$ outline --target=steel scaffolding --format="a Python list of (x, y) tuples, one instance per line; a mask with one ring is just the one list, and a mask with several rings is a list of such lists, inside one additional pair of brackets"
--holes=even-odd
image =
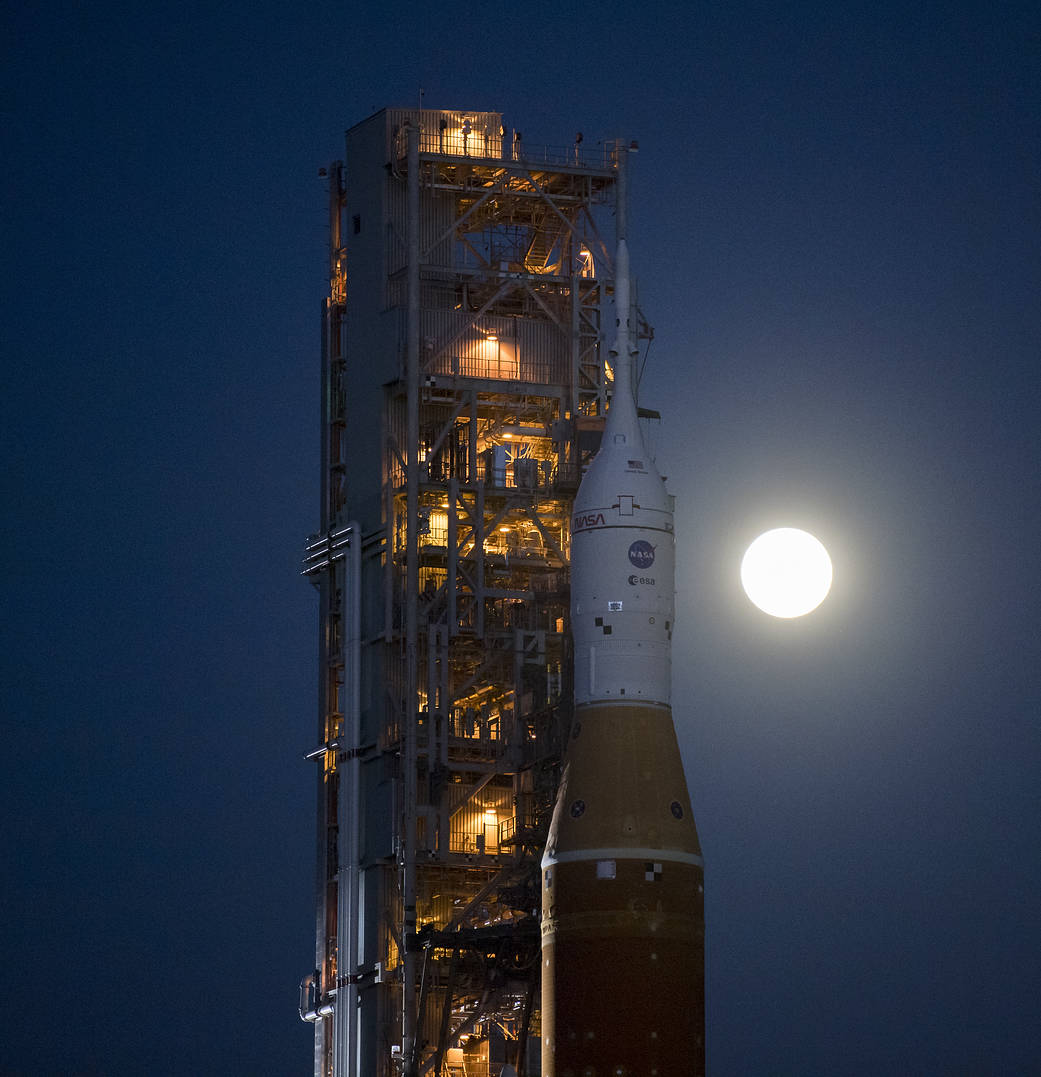
[(597, 447), (611, 381), (601, 347), (603, 314), (612, 286), (612, 245), (600, 236), (624, 174), (624, 147), (531, 148), (494, 112), (383, 110), (347, 132), (346, 159), (329, 167), (330, 289), (322, 309), (321, 530), (308, 541), (304, 570), (320, 593), (318, 741), (309, 755), (317, 769), (316, 967), (301, 985), (300, 1015), (315, 1025), (315, 1077), (383, 1077), (429, 1073), (497, 1076), (507, 1063), (522, 1075), (538, 1073), (540, 859), (571, 713), (568, 560), (571, 504), (583, 466)]

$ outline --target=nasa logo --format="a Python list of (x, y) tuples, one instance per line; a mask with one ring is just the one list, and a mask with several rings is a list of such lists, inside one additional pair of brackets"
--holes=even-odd
[(634, 567), (641, 568), (648, 568), (654, 563), (655, 555), (654, 548), (651, 544), (644, 540), (637, 540), (632, 543), (628, 550), (628, 556), (631, 563)]
[(572, 531), (577, 532), (585, 529), (605, 525), (605, 519), (602, 512), (592, 513), (578, 514), (573, 517)]

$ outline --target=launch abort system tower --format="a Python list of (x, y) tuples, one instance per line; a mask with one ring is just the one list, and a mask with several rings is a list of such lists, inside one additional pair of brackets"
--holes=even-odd
[(598, 448), (611, 383), (601, 323), (613, 285), (613, 209), (627, 150), (583, 141), (554, 150), (528, 144), (493, 112), (384, 109), (347, 132), (345, 160), (329, 167), (330, 289), (322, 310), (321, 529), (308, 541), (305, 570), (320, 593), (318, 730), (311, 758), (317, 771), (316, 949), (313, 972), (301, 984), (300, 1016), (315, 1025), (315, 1077), (388, 1077), (392, 1074), (499, 1074), (505, 1064), (522, 1073), (538, 1073), (540, 866), (573, 708), (569, 626), (570, 513), (583, 468)]

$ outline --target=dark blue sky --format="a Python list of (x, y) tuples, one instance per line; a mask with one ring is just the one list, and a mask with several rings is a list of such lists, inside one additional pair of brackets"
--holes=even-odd
[[(4, 17), (3, 438), (5, 496), (2, 679), (3, 988), (0, 1074), (308, 1074), (311, 1031), (296, 1019), (296, 983), (312, 967), (313, 773), (302, 759), (315, 729), (315, 598), (298, 574), (303, 538), (317, 526), (318, 309), (326, 276), (326, 193), (317, 168), (342, 154), (342, 131), (380, 106), (413, 104), (501, 110), (531, 144), (636, 137), (631, 242), (643, 309), (656, 329), (641, 402), (663, 410), (659, 460), (678, 499), (677, 720), (707, 861), (709, 1052), (712, 1075), (1041, 1074), (1036, 1026), (1041, 984), (1041, 717), (1039, 427), (1041, 384), (1041, 18), (1035, 4), (765, 4), (554, 7), (537, 1), (511, 8), (400, 5), (38, 5)], [(816, 615), (789, 624), (759, 615), (738, 589), (739, 555), (760, 529), (785, 523), (814, 530), (834, 556), (835, 590)]]

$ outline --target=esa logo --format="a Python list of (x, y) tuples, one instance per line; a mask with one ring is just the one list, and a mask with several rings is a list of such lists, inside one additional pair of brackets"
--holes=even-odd
[(654, 563), (655, 557), (654, 547), (644, 540), (637, 540), (632, 543), (628, 550), (628, 556), (631, 563), (634, 567), (642, 569), (648, 568)]
[(628, 577), (628, 582), (630, 586), (645, 585), (653, 586), (655, 583), (655, 577), (646, 577), (633, 574)]

